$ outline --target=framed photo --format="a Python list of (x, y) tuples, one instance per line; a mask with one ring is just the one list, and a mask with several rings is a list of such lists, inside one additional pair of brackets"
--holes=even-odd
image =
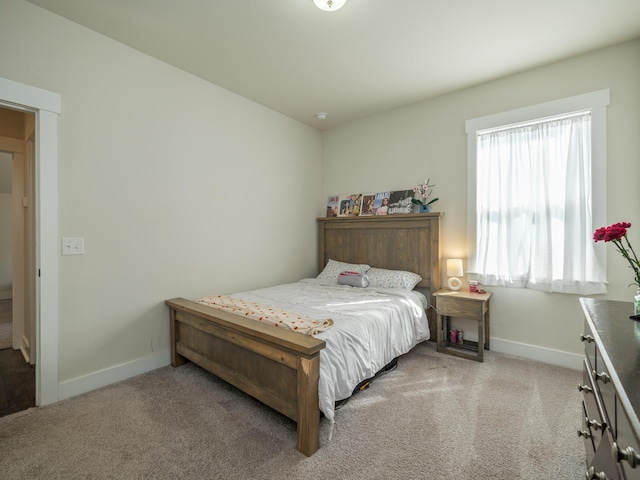
[(374, 215), (374, 209), (375, 193), (362, 194), (362, 200), (359, 213), (360, 216), (369, 216)]
[(388, 215), (390, 192), (381, 192), (375, 194), (373, 207), (374, 215)]
[(356, 211), (359, 211), (359, 204), (356, 209), (356, 204), (358, 200), (358, 196), (362, 197), (361, 194), (352, 194), (348, 195), (340, 195), (338, 203), (338, 217), (349, 216), (353, 216), (357, 215)]
[(407, 214), (412, 213), (413, 209), (413, 205), (412, 201), (414, 194), (413, 190), (403, 190), (401, 191), (394, 191), (390, 192), (389, 205), (389, 209), (388, 214), (392, 215), (395, 214)]
[(356, 216), (360, 215), (361, 210), (362, 206), (363, 196), (362, 194), (356, 194), (356, 197), (354, 201), (353, 214)]
[(338, 207), (339, 201), (339, 196), (335, 195), (337, 196), (330, 196), (328, 197), (327, 206), (326, 217), (337, 217), (338, 215), (339, 205)]

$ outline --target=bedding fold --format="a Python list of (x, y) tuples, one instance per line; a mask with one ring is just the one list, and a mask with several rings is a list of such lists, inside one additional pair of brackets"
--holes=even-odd
[(275, 326), (289, 329), (295, 332), (307, 335), (315, 335), (324, 331), (333, 326), (333, 320), (328, 318), (322, 319), (315, 319), (308, 315), (292, 313), (278, 308), (226, 295), (211, 295), (197, 300), (197, 303), (224, 310)]

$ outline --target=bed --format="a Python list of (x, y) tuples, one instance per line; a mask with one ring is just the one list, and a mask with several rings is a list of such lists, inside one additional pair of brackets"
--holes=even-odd
[[(319, 430), (321, 414), (319, 403), (320, 355), (327, 343), (320, 336), (305, 335), (259, 322), (240, 315), (181, 298), (165, 301), (170, 310), (171, 352), (171, 364), (176, 367), (191, 361), (286, 416), (297, 423), (297, 450), (309, 457), (319, 448)], [(338, 217), (318, 219), (318, 264), (320, 272), (330, 260), (355, 264), (367, 264), (380, 269), (399, 270), (417, 273), (423, 279), (415, 286), (432, 301), (432, 294), (440, 288), (440, 229), (441, 213), (371, 217)], [(431, 309), (427, 309), (430, 331), (435, 332), (435, 319)]]

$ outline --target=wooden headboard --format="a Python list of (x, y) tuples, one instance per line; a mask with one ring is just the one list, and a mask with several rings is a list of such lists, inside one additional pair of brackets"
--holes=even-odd
[[(417, 286), (430, 290), (431, 295), (441, 288), (441, 265), (440, 228), (442, 212), (437, 213), (379, 216), (318, 218), (319, 236), (319, 248), (318, 271), (321, 272), (329, 259), (352, 263), (362, 263), (378, 268), (410, 271), (419, 274), (423, 279)], [(428, 311), (430, 327), (433, 335), (433, 311)]]
[(443, 213), (439, 213), (380, 216), (318, 218), (319, 230), (319, 272), (323, 269), (329, 259), (352, 263), (366, 263), (373, 267), (409, 271), (419, 274), (423, 279), (419, 286), (436, 291), (441, 287), (440, 252), (440, 221)]

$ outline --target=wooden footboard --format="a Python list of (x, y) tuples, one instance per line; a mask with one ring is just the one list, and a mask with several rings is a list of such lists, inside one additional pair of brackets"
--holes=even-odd
[(297, 425), (297, 450), (309, 457), (319, 448), (319, 429), (320, 413), (318, 405), (319, 353), (325, 346), (325, 342), (316, 338), (268, 325), (227, 312), (218, 310), (181, 298), (165, 301), (170, 310), (171, 346), (171, 362), (175, 368), (189, 360), (295, 421)]

